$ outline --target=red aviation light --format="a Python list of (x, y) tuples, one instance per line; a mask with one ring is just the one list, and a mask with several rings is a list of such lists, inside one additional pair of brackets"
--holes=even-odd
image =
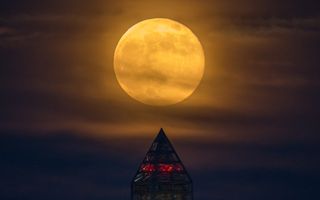
[(178, 172), (182, 172), (183, 170), (183, 168), (181, 164), (159, 164), (159, 168), (158, 168), (160, 172), (164, 172), (169, 173), (174, 171)]
[(156, 170), (156, 169), (154, 165), (152, 164), (146, 164), (142, 166), (142, 171), (145, 172), (150, 172), (148, 173), (153, 172)]
[(173, 171), (174, 169), (173, 165), (169, 164), (159, 164), (159, 171), (162, 172), (167, 172), (168, 173)]
[(183, 170), (183, 168), (181, 164), (176, 164), (174, 167), (175, 171), (180, 172), (184, 171)]
[(183, 168), (181, 164), (158, 164), (158, 166), (149, 163), (147, 164), (142, 165), (141, 169), (143, 172), (150, 173), (155, 172), (157, 169), (160, 172), (166, 173), (170, 173), (175, 171), (178, 172), (182, 172), (183, 170)]

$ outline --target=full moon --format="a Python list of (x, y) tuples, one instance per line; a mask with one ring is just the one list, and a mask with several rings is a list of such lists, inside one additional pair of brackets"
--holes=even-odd
[(115, 50), (114, 57), (114, 68), (117, 79), (122, 89), (131, 97), (145, 104), (157, 106), (163, 106), (175, 104), (184, 100), (190, 96), (198, 86), (203, 75), (205, 62), (203, 49), (201, 43), (192, 31), (187, 27), (179, 22), (163, 18), (155, 18), (142, 21), (134, 25), (126, 31), (119, 41)]

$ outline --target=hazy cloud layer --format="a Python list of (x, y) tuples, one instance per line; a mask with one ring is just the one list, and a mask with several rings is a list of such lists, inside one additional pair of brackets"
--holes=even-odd
[[(220, 1), (99, 1), (65, 1), (16, 0), (0, 2), (0, 127), (3, 141), (1, 167), (5, 180), (0, 196), (17, 199), (23, 196), (32, 199), (49, 199), (47, 193), (53, 193), (52, 198), (115, 199), (118, 193), (129, 194), (127, 183), (153, 137), (161, 126), (176, 141), (183, 157), (195, 178), (197, 199), (234, 199), (311, 199), (315, 193), (315, 179), (318, 175), (319, 131), (320, 72), (319, 68), (320, 36), (320, 4), (316, 1), (272, 1), (268, 0)], [(128, 28), (139, 21), (154, 17), (165, 17), (177, 20), (188, 26), (199, 38), (204, 48), (206, 59), (205, 74), (198, 88), (190, 98), (179, 104), (167, 107), (151, 107), (135, 101), (122, 91), (116, 79), (113, 68), (113, 53), (119, 39)], [(116, 139), (122, 146), (136, 142), (131, 149), (123, 149), (113, 145)], [(119, 159), (128, 152), (133, 152), (128, 160)], [(119, 173), (110, 173), (107, 169), (114, 170), (116, 165)], [(61, 152), (70, 145), (75, 147)], [(105, 142), (96, 144), (97, 138)], [(103, 182), (111, 175), (110, 182)], [(138, 146), (138, 138), (144, 146)], [(90, 143), (88, 138), (96, 138)], [(125, 194), (118, 199), (126, 199)]]
[[(261, 134), (291, 134), (293, 138), (302, 131), (315, 132), (318, 128), (314, 119), (319, 110), (315, 103), (319, 100), (318, 90), (319, 86), (318, 54), (319, 50), (319, 14), (316, 9), (318, 5), (311, 1), (301, 2), (284, 1), (273, 3), (266, 1), (245, 1), (240, 4), (233, 2), (191, 1), (185, 4), (180, 1), (140, 2), (119, 1), (117, 4), (106, 1), (96, 1), (89, 4), (85, 2), (48, 2), (36, 1), (32, 2), (15, 1), (3, 3), (1, 7), (0, 30), (1, 73), (2, 107), (1, 126), (5, 128), (11, 127), (36, 129), (40, 127), (49, 130), (53, 127), (57, 129), (79, 129), (97, 126), (97, 130), (108, 134), (109, 130), (101, 127), (110, 127), (114, 124), (129, 124), (136, 127), (162, 126), (182, 131), (186, 129), (195, 130), (207, 136), (219, 134), (223, 139), (232, 136), (241, 138), (245, 132), (261, 132)], [(116, 80), (113, 69), (113, 52), (118, 40), (126, 29), (138, 21), (150, 17), (169, 17), (180, 21), (190, 27), (199, 37), (205, 49), (206, 59), (205, 75), (199, 87), (192, 96), (181, 104), (164, 108), (157, 108), (146, 106), (134, 101), (122, 91)], [(298, 121), (300, 129), (292, 128)], [(311, 139), (316, 135), (311, 133), (306, 137)], [(124, 129), (130, 132), (130, 128)], [(152, 129), (146, 128), (146, 132)]]

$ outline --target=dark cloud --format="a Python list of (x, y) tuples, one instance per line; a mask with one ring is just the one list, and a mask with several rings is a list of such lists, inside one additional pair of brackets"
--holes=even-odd
[(75, 0), (71, 0), (67, 2), (61, 0), (55, 1), (50, 0), (45, 2), (40, 0), (32, 0), (27, 2), (22, 0), (6, 1), (6, 0), (1, 2), (1, 7), (0, 12), (4, 15), (17, 15), (17, 13), (22, 14), (30, 15), (39, 14), (64, 14), (69, 13), (67, 14), (90, 15), (94, 15), (106, 13), (115, 14), (121, 10), (117, 3), (112, 1), (108, 1), (96, 0), (90, 3), (82, 0), (80, 1)]
[[(0, 195), (2, 199), (65, 199), (69, 198), (90, 199), (128, 199), (130, 193), (128, 186), (135, 171), (144, 154), (151, 142), (151, 138), (142, 140), (122, 140), (114, 138), (95, 139), (65, 132), (45, 133), (17, 132), (7, 132), (1, 131), (1, 138), (1, 191)], [(307, 145), (300, 143), (285, 145), (266, 145), (250, 143), (245, 144), (204, 142), (187, 140), (173, 140), (178, 152), (181, 156), (192, 176), (195, 184), (195, 199), (210, 199), (214, 197), (222, 199), (267, 199), (271, 196), (275, 199), (285, 199), (289, 198), (300, 199), (304, 197), (315, 198), (317, 191), (316, 184), (319, 174), (316, 174), (319, 149), (315, 143)]]
[(108, 145), (101, 142), (75, 137), (69, 134), (63, 133), (56, 133), (55, 136), (47, 136), (33, 135), (29, 133), (7, 133), (1, 132), (1, 151), (1, 175), (2, 179), (1, 188), (1, 199), (17, 199), (21, 198), (28, 199), (63, 199), (67, 198), (92, 199), (101, 199), (105, 198), (112, 199), (125, 199), (128, 194), (128, 190), (127, 185), (133, 172), (127, 169), (128, 165), (133, 167), (127, 159), (120, 159), (118, 153)]
[[(2, 20), (7, 25), (1, 28), (3, 41), (14, 45), (1, 47), (1, 86), (4, 97), (1, 101), (2, 111), (2, 126), (9, 124), (29, 123), (31, 127), (39, 122), (55, 123), (58, 128), (61, 121), (79, 121), (89, 123), (115, 124), (148, 122), (150, 124), (159, 124), (170, 127), (187, 126), (213, 135), (213, 129), (229, 125), (222, 135), (235, 135), (239, 127), (245, 132), (256, 132), (260, 129), (265, 129), (264, 133), (293, 130), (289, 125), (298, 121), (305, 130), (313, 130), (307, 126), (316, 127), (313, 118), (318, 108), (313, 106), (319, 98), (317, 92), (319, 86), (318, 75), (318, 52), (319, 18), (314, 15), (300, 15), (297, 9), (291, 10), (293, 17), (272, 15), (264, 17), (258, 12), (248, 9), (252, 15), (235, 17), (228, 12), (233, 9), (242, 10), (233, 5), (216, 3), (218, 7), (226, 8), (226, 13), (221, 13), (216, 17), (204, 18), (205, 14), (215, 8), (205, 5), (209, 2), (193, 3), (189, 5), (199, 5), (195, 8), (202, 10), (196, 18), (202, 19), (203, 27), (194, 27), (202, 32), (204, 28), (209, 30), (202, 38), (206, 53), (206, 70), (204, 78), (199, 88), (192, 97), (182, 104), (167, 108), (149, 108), (135, 102), (122, 92), (116, 81), (112, 67), (112, 54), (119, 35), (103, 37), (104, 34), (115, 34), (107, 28), (115, 24), (110, 22), (109, 17), (121, 16), (130, 11), (118, 14), (106, 13), (98, 16), (78, 13), (74, 14), (59, 12), (59, 8), (67, 8), (73, 4), (51, 6), (47, 3), (44, 10), (49, 9), (46, 13), (39, 12), (37, 8), (32, 14), (20, 10), (15, 17), (4, 12)], [(278, 8), (274, 10), (284, 9), (282, 3), (275, 5), (267, 5), (265, 9)], [(126, 11), (128, 3), (122, 2), (120, 7)], [(255, 4), (251, 5), (258, 10), (267, 2), (259, 6)], [(106, 25), (98, 26), (106, 18)], [(184, 17), (187, 23), (192, 17)], [(109, 5), (111, 10), (118, 5)], [(186, 4), (181, 10), (187, 9)], [(107, 45), (102, 44), (101, 41), (105, 41)]]
[[(268, 0), (220, 1), (99, 1), (29, 1), (16, 0), (0, 2), (0, 123), (1, 135), (0, 141), (1, 199), (128, 199), (130, 179), (149, 145), (151, 137), (162, 126), (173, 137), (178, 150), (194, 178), (196, 199), (316, 199), (316, 181), (319, 176), (318, 170), (319, 139), (319, 75), (320, 4), (315, 1), (272, 1)], [(152, 107), (137, 102), (124, 93), (117, 82), (113, 69), (113, 51), (120, 37), (130, 26), (141, 20), (153, 17), (168, 17), (186, 24), (199, 38), (205, 50), (206, 60), (205, 74), (198, 88), (191, 97), (179, 104), (167, 107)]]

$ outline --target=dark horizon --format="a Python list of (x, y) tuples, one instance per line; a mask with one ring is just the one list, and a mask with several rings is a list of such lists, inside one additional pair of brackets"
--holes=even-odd
[[(194, 181), (194, 200), (248, 200), (319, 199), (318, 188), (320, 161), (320, 128), (319, 124), (320, 80), (319, 59), (320, 45), (320, 5), (316, 0), (296, 1), (257, 0), (225, 1), (190, 0), (136, 1), (125, 0), (113, 1), (94, 0), (90, 2), (79, 0), (62, 1), (14, 0), (0, 2), (0, 159), (0, 200), (33, 199), (71, 199), (96, 200), (100, 199), (123, 200), (130, 198), (130, 182), (142, 158), (159, 129), (163, 127), (182, 159)], [(189, 27), (200, 40), (205, 54), (205, 69), (203, 78), (194, 93), (181, 103), (164, 107), (149, 106), (138, 102), (128, 96), (118, 84), (113, 67), (114, 50), (120, 38), (128, 28), (142, 20), (157, 17), (171, 18)]]

